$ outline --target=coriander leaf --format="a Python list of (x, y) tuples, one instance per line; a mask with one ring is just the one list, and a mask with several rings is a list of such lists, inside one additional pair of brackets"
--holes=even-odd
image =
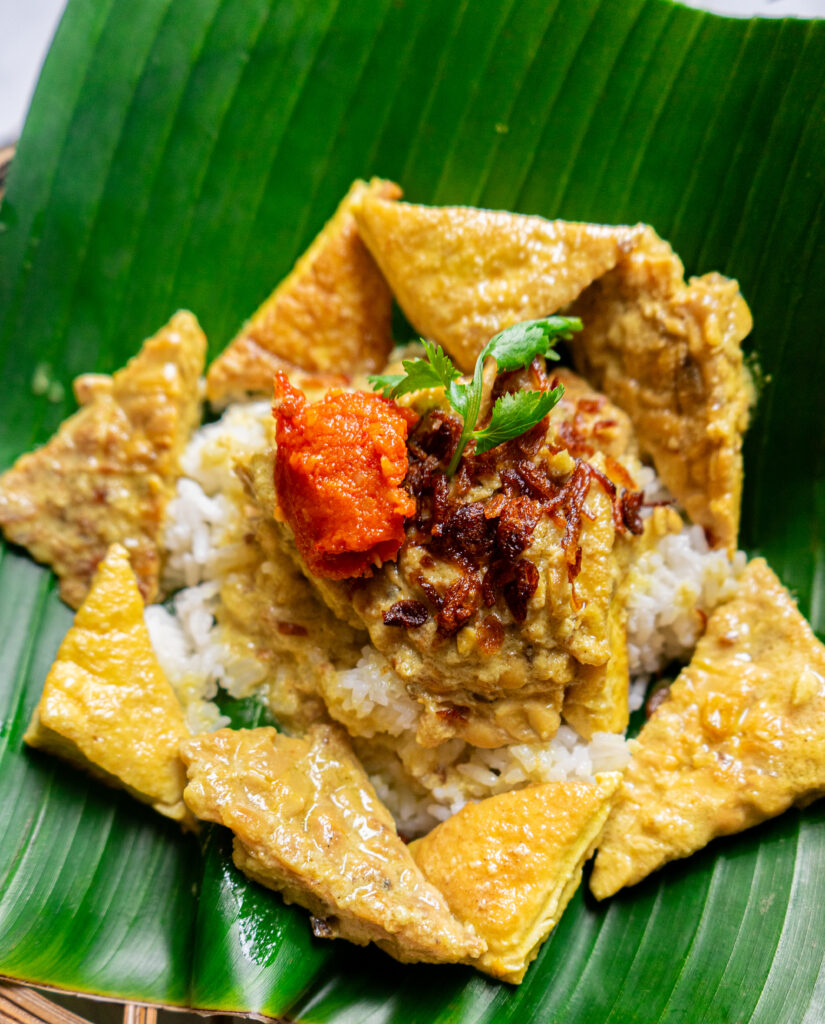
[(440, 346), (431, 342), (422, 340), (426, 357), (403, 361), (402, 365), (406, 373), (401, 375), (378, 375), (368, 378), (374, 390), (379, 390), (386, 397), (396, 398), (408, 393), (432, 388), (443, 387), (449, 392), (454, 381), (460, 377), (460, 373)]
[(476, 362), (472, 381), (468, 384), (451, 384), (448, 393), (452, 406), (461, 416), (463, 421), (461, 434), (459, 440), (447, 469), (447, 476), (451, 477), (456, 471), (464, 450), (471, 436), (480, 412), (483, 395), (483, 379), (484, 359), (480, 355)]
[(368, 376), (368, 380), (373, 390), (379, 392), (386, 398), (391, 397), (394, 388), (399, 385), (404, 378), (404, 374), (391, 374), (387, 375), (372, 375)]
[(486, 427), (475, 431), (471, 435), (476, 443), (475, 450), (476, 454), (481, 454), (506, 441), (521, 435), (541, 421), (557, 403), (565, 392), (561, 385), (549, 391), (520, 391), (512, 394), (508, 393), (498, 398), (494, 404), (490, 421)]
[(404, 374), (374, 375), (369, 377), (371, 387), (388, 398), (396, 398), (407, 393), (441, 387), (454, 411), (462, 418), (462, 431), (447, 470), (448, 477), (455, 473), (467, 443), (472, 438), (479, 454), (523, 433), (542, 420), (563, 394), (562, 386), (548, 392), (521, 392), (506, 395), (496, 401), (488, 427), (475, 431), (483, 398), (483, 372), (486, 359), (494, 358), (497, 372), (515, 370), (529, 365), (536, 356), (544, 355), (551, 359), (560, 358), (552, 349), (558, 339), (571, 337), (572, 333), (582, 329), (581, 321), (575, 317), (554, 316), (543, 319), (519, 323), (496, 334), (478, 356), (470, 383), (458, 383), (462, 375), (439, 344), (421, 339), (426, 357), (403, 361)]
[(468, 404), (474, 396), (474, 384), (459, 384), (452, 381), (447, 389), (447, 395), (453, 409), (466, 419), (467, 416)]
[(406, 372), (392, 390), (391, 397), (396, 398), (407, 393), (445, 386), (444, 382), (432, 365), (423, 359), (407, 360), (402, 364)]
[[(461, 376), (460, 372), (453, 363), (449, 356), (445, 353), (441, 346), (426, 340), (422, 340), (427, 359), (440, 379), (444, 387), (448, 387), (450, 383)], [(405, 361), (403, 365), (406, 369), (410, 366), (410, 361)]]
[(521, 322), (498, 333), (487, 344), (479, 357), (482, 362), (490, 356), (496, 360), (499, 370), (504, 371), (516, 370), (528, 366), (537, 355), (544, 355), (551, 360), (558, 360), (559, 355), (552, 349), (558, 339), (570, 339), (573, 333), (582, 329), (581, 319), (573, 317), (554, 316), (543, 319)]

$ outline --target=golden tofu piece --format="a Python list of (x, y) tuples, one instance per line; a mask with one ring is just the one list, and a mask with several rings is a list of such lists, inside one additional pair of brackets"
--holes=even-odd
[(617, 547), (617, 571), (619, 582), (610, 604), (608, 627), (611, 654), (606, 664), (598, 666), (582, 666), (577, 680), (564, 694), (563, 716), (585, 739), (590, 740), (596, 732), (624, 733), (629, 721), (628, 695), (629, 681), (626, 622), (628, 593), (631, 582), (630, 570), (640, 556), (654, 547), (660, 539), (670, 533), (678, 533), (683, 525), (681, 518), (672, 507), (662, 506), (653, 509), (650, 517), (646, 519), (642, 535), (623, 540)]
[(602, 836), (590, 885), (599, 900), (638, 882), (667, 862), (690, 855), (716, 837), (735, 833), (781, 813), (793, 804), (805, 804), (825, 793), (825, 649), (795, 606), (793, 600), (763, 559), (754, 559), (742, 575), (735, 598), (715, 610), (689, 664), (670, 688), (670, 695), (657, 709), (640, 732), (617, 801)]
[(539, 217), (461, 207), (434, 207), (388, 202), (369, 196), (355, 212), (361, 235), (381, 268), (395, 296), (413, 326), (427, 338), (438, 341), (464, 371), (472, 371), (479, 352), (495, 333), (517, 322), (553, 314), (577, 297), (590, 283), (610, 269), (634, 245), (636, 229), (547, 220)]
[(234, 831), (234, 861), (252, 879), (283, 894), (285, 900), (305, 906), (314, 916), (313, 927), (319, 937), (343, 937), (363, 946), (372, 941), (400, 961), (456, 962), (482, 953), (485, 947), (471, 928), (460, 924), (451, 914), (442, 896), (426, 881), (397, 832), (392, 817), (378, 799), (342, 728), (317, 724), (304, 739), (287, 737), (270, 728), (206, 733), (184, 743), (181, 751), (190, 779), (183, 796), (196, 817), (224, 825)]
[(86, 405), (102, 395), (110, 395), (113, 387), (113, 377), (107, 374), (95, 373), (86, 373), (76, 377), (73, 382), (73, 390), (77, 404), (81, 406)]
[(292, 270), (246, 324), (222, 354), (210, 365), (207, 376), (207, 395), (211, 403), (221, 405), (252, 393), (271, 394), (274, 373), (286, 365), (322, 374), (336, 375), (378, 371), (385, 365), (392, 346), (391, 322), (392, 294), (360, 236), (352, 213), (364, 196), (378, 196), (390, 200), (398, 198), (402, 191), (392, 182), (372, 178), (371, 182), (355, 181), (333, 216)]
[(246, 338), (242, 338), (231, 344), (211, 365), (207, 375), (207, 394), (213, 406), (221, 407), (231, 401), (241, 401), (252, 395), (264, 395), (271, 397), (275, 373), (280, 371), (285, 373), (293, 385), (300, 388), (312, 401), (317, 400), (332, 388), (347, 389), (352, 386), (352, 377), (345, 373), (324, 372), (316, 370), (305, 370), (274, 355)]
[(564, 719), (588, 742), (596, 732), (622, 733), (627, 727), (629, 719), (628, 695), (629, 683), (626, 619), (626, 587), (622, 584), (617, 589), (611, 602), (608, 618), (608, 633), (610, 645), (610, 656), (606, 663), (600, 666), (584, 665), (580, 667), (576, 681), (565, 691), (562, 712)]
[(736, 282), (713, 273), (684, 282), (683, 266), (668, 244), (647, 227), (641, 243), (579, 298), (570, 311), (581, 317), (585, 327), (572, 346), (578, 370), (631, 416), (642, 449), (651, 455), (663, 483), (686, 509), (691, 519), (705, 528), (713, 546), (736, 550), (743, 474), (741, 450), (754, 388), (744, 364), (740, 344), (753, 327), (750, 313)]
[(65, 422), (45, 446), (23, 456), (0, 479), (0, 524), (8, 540), (26, 546), (36, 560), (49, 564), (59, 576), (61, 596), (71, 606), (77, 608), (86, 595), (94, 570), (112, 543), (122, 543), (128, 551), (144, 599), (149, 603), (157, 597), (160, 560), (158, 545), (166, 505), (174, 493), (180, 457), (188, 437), (199, 421), (199, 379), (205, 360), (206, 340), (193, 314), (181, 310), (155, 336), (145, 341), (140, 353), (110, 379), (97, 374), (95, 382), (82, 381), (77, 393), (87, 404)]
[(26, 743), (54, 754), (82, 768), (111, 785), (121, 788), (164, 815), (185, 823), (192, 821), (182, 800), (185, 775), (178, 753), (179, 743), (190, 735), (179, 703), (154, 654), (144, 619), (144, 605), (125, 548), (115, 543), (97, 569), (89, 591), (59, 649), (57, 656), (45, 682), (43, 693), (24, 738)]
[(591, 784), (580, 782), (553, 782), (501, 794), (468, 805), (410, 847), (425, 876), (443, 893), (451, 910), (460, 920), (473, 927), (487, 943), (487, 950), (473, 965), (502, 980), (518, 984), (580, 884), (583, 867), (602, 828), (621, 777), (619, 773), (603, 773)]

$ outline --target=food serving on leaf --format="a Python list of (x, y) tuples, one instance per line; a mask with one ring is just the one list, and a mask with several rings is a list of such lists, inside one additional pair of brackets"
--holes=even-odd
[[(233, 831), (235, 864), (250, 878), (308, 909), (316, 936), (376, 944), (401, 961), (463, 962), (517, 984), (581, 882), (584, 865), (597, 850), (590, 886), (599, 900), (720, 836), (748, 827), (825, 792), (825, 651), (766, 562), (737, 551), (743, 438), (754, 396), (740, 347), (752, 323), (736, 282), (713, 273), (686, 281), (679, 257), (651, 228), (578, 224), (500, 212), (403, 204), (397, 185), (356, 182), (304, 257), (206, 371), (205, 396), (223, 415), (197, 427), (206, 342), (192, 314), (179, 313), (113, 378), (87, 374), (75, 385), (81, 408), (45, 447), (23, 457), (0, 478), (0, 523), (8, 537), (54, 568), (76, 613), (25, 739), (92, 772), (190, 828), (212, 821)], [(265, 704), (279, 728), (230, 729), (216, 702), (219, 692)], [(395, 350), (390, 321), (394, 297), (422, 340)], [(629, 717), (657, 683), (637, 740), (625, 739)]]

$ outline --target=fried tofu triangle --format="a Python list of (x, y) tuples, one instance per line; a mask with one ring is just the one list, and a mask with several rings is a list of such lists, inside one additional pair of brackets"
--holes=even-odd
[(586, 739), (591, 740), (596, 732), (620, 733), (626, 730), (629, 720), (629, 679), (627, 641), (627, 603), (634, 581), (635, 565), (640, 556), (654, 549), (660, 540), (668, 534), (679, 533), (683, 526), (681, 518), (671, 506), (660, 506), (653, 509), (651, 514), (644, 522), (642, 535), (623, 539), (618, 549), (617, 566), (619, 581), (611, 599), (608, 617), (608, 634), (610, 646), (610, 658), (603, 666), (582, 666), (578, 680), (565, 691), (562, 716)]
[(581, 317), (584, 325), (573, 347), (577, 369), (631, 417), (642, 449), (650, 454), (665, 485), (684, 506), (692, 520), (705, 528), (713, 546), (736, 550), (743, 473), (741, 448), (754, 396), (751, 378), (745, 367), (740, 344), (752, 328), (752, 318), (736, 282), (713, 273), (684, 282), (684, 268), (675, 253), (651, 228), (645, 228), (640, 244), (611, 271), (585, 291), (569, 311)]
[[(217, 406), (253, 393), (271, 394), (273, 374), (296, 367), (323, 376), (377, 371), (385, 365), (392, 346), (391, 321), (392, 294), (361, 238), (352, 213), (364, 196), (376, 196), (391, 200), (401, 196), (400, 187), (389, 181), (374, 178), (369, 182), (355, 181), (332, 217), (286, 278), (275, 289), (220, 356), (210, 365), (207, 376), (207, 396)], [(328, 386), (337, 386), (333, 378)]]
[(77, 390), (84, 407), (64, 422), (48, 444), (21, 457), (0, 479), (0, 525), (9, 540), (27, 547), (34, 558), (51, 566), (60, 578), (61, 597), (76, 609), (87, 593), (93, 573), (112, 542), (126, 546), (143, 598), (149, 603), (157, 597), (160, 562), (158, 542), (167, 503), (173, 495), (181, 454), (191, 431), (199, 420), (199, 378), (205, 362), (206, 340), (193, 314), (182, 311), (143, 345), (139, 354), (111, 378), (84, 379)]
[(355, 214), (362, 237), (378, 263), (408, 319), (425, 337), (439, 342), (464, 371), (472, 371), (479, 352), (495, 333), (515, 323), (555, 313), (578, 296), (590, 283), (615, 265), (618, 259), (633, 247), (637, 229), (548, 220), (539, 217), (461, 207), (429, 207), (365, 197)]
[(754, 559), (743, 572), (736, 596), (713, 613), (691, 661), (640, 733), (620, 791), (601, 840), (590, 885), (599, 900), (636, 883), (667, 862), (690, 855), (716, 837), (738, 832), (783, 812), (793, 804), (803, 805), (825, 793), (825, 647), (820, 643), (784, 588), (763, 559)]
[(160, 813), (185, 824), (193, 822), (182, 800), (185, 775), (178, 753), (179, 742), (189, 735), (179, 703), (155, 656), (144, 620), (144, 606), (125, 548), (114, 544), (98, 567), (89, 592), (61, 646), (45, 683), (43, 693), (24, 738), (25, 742), (63, 758), (113, 786), (122, 788)]
[(542, 944), (556, 924), (581, 881), (582, 870), (606, 818), (621, 776), (616, 772), (597, 775), (595, 783), (554, 782), (497, 795), (466, 806), (409, 847), (427, 879), (443, 893), (452, 912), (486, 940), (488, 949), (473, 965), (507, 982), (520, 983)]
[(313, 928), (318, 937), (342, 937), (362, 946), (371, 941), (402, 962), (457, 962), (480, 954), (486, 947), (470, 928), (455, 920), (439, 892), (425, 880), (351, 749), (347, 736), (339, 726), (315, 725), (304, 739), (285, 737), (271, 728), (232, 731), (226, 729), (189, 739), (181, 748), (189, 779), (184, 798), (197, 817), (225, 825), (235, 833), (234, 862), (246, 874), (263, 885), (282, 892), (285, 900), (303, 905), (314, 915)]

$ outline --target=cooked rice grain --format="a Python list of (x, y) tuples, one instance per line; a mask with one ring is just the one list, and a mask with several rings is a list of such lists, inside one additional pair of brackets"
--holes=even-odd
[(642, 555), (631, 571), (631, 586), (628, 604), (628, 654), (631, 676), (649, 675), (661, 671), (673, 660), (687, 661), (698, 640), (708, 616), (716, 606), (733, 595), (737, 580), (748, 560), (744, 552), (737, 552), (731, 561), (726, 552), (709, 548), (703, 530), (698, 526), (687, 526), (680, 533), (664, 536), (654, 549)]

